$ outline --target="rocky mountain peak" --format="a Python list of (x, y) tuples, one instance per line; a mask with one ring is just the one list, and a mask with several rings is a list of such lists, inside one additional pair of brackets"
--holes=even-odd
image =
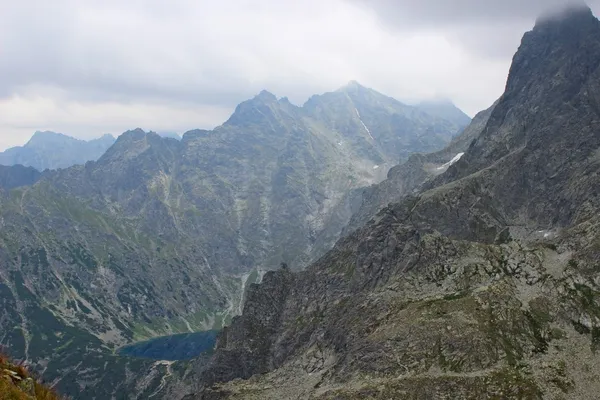
[(278, 101), (277, 97), (272, 93), (266, 90), (262, 90), (260, 93), (251, 99), (243, 102), (238, 105), (229, 119), (225, 122), (225, 126), (230, 125), (237, 126), (242, 125), (252, 120), (255, 124), (261, 124), (267, 121), (275, 121), (279, 119), (279, 110), (292, 103), (282, 101)]
[[(354, 102), (368, 102), (375, 99), (387, 100), (391, 98), (380, 93), (373, 89), (368, 88), (353, 80), (349, 82), (345, 85), (332, 92), (327, 92), (321, 95), (312, 95), (307, 101), (304, 106), (305, 108), (310, 109), (324, 102), (331, 103), (337, 103), (341, 106), (350, 106), (354, 107)], [(396, 104), (402, 104), (396, 100), (393, 100)]]
[[(571, 52), (579, 50), (579, 46), (585, 43), (589, 39), (597, 40), (600, 24), (593, 14), (590, 8), (584, 4), (572, 5), (557, 12), (552, 13), (538, 19), (535, 26), (532, 31), (525, 34), (522, 42), (522, 46), (541, 46), (549, 50), (555, 48), (560, 45), (567, 47)], [(554, 58), (554, 54), (550, 53), (546, 53)]]
[(116, 139), (112, 134), (104, 134), (104, 135), (96, 139), (90, 141), (89, 143), (91, 143), (99, 146), (103, 146), (107, 148), (111, 146), (111, 145), (115, 143)]
[(281, 104), (288, 105), (294, 105), (288, 100), (290, 99), (286, 96), (281, 98), (280, 98), (278, 102)]
[(361, 93), (374, 92), (373, 90), (362, 85), (357, 81), (355, 80), (351, 80), (344, 86), (338, 89), (337, 92), (340, 92), (348, 94), (354, 94), (356, 95)]
[(354, 80), (350, 80), (346, 85), (339, 89), (342, 90), (349, 90), (366, 89), (366, 87), (360, 84), (358, 81)]
[(139, 128), (134, 129), (126, 131), (117, 139), (117, 143), (126, 141), (135, 140), (140, 140), (145, 138), (146, 137), (146, 133), (143, 129)]
[(256, 100), (264, 102), (270, 102), (277, 101), (277, 97), (272, 93), (266, 90), (262, 90), (259, 94), (254, 97), (254, 100)]
[(163, 138), (168, 138), (177, 140), (181, 140), (182, 139), (181, 135), (176, 132), (170, 131), (157, 131), (156, 133)]
[[(594, 118), (595, 100), (592, 94), (596, 89), (595, 81), (600, 73), (600, 23), (587, 7), (571, 7), (551, 17), (540, 18), (534, 29), (525, 34), (511, 66), (505, 91), (489, 120), (487, 126), (461, 161), (451, 168), (444, 179), (451, 180), (467, 175), (492, 164), (511, 153), (526, 148), (532, 151), (547, 141), (564, 142), (555, 149), (576, 148), (591, 125), (582, 125), (581, 129), (563, 130), (556, 128), (571, 118)], [(550, 177), (557, 166), (551, 167), (549, 162), (544, 167)], [(586, 148), (571, 155), (581, 157), (589, 152)]]
[[(600, 38), (600, 23), (592, 13), (591, 9), (583, 3), (579, 3), (545, 16), (538, 19), (533, 30), (525, 34), (520, 47), (515, 56), (516, 61), (523, 57), (536, 58), (543, 58), (556, 64), (565, 61), (558, 51), (568, 54), (581, 54), (585, 48), (592, 48)], [(512, 69), (510, 75), (514, 75)]]
[(179, 145), (179, 141), (163, 138), (158, 134), (152, 131), (146, 132), (140, 128), (127, 131), (121, 135), (117, 140), (97, 162), (104, 164), (115, 162), (119, 163), (125, 160), (130, 160), (134, 159), (143, 153), (147, 153), (150, 149), (154, 155), (150, 157), (153, 159), (158, 154), (169, 152), (171, 147)]
[(595, 18), (589, 6), (584, 1), (574, 0), (559, 9), (555, 9), (539, 17), (536, 22), (536, 27), (575, 24), (579, 24), (582, 22), (593, 22)]
[(69, 140), (74, 141), (78, 139), (67, 136), (61, 133), (57, 133), (52, 131), (36, 131), (30, 139), (25, 146), (29, 146), (44, 145), (53, 143), (60, 140)]
[(206, 137), (208, 136), (213, 132), (208, 130), (202, 129), (193, 129), (195, 130), (188, 131), (184, 133), (181, 137), (182, 137), (181, 141), (185, 143), (191, 140), (193, 140), (200, 137)]

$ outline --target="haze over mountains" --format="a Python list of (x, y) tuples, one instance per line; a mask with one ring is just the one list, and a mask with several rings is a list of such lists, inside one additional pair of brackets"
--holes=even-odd
[[(0, 153), (0, 165), (9, 166), (20, 165), (34, 168), (41, 172), (47, 169), (67, 168), (76, 165), (83, 165), (89, 161), (96, 161), (117, 141), (113, 135), (107, 134), (99, 138), (87, 141), (79, 139), (63, 134), (50, 131), (36, 131), (31, 138), (24, 146), (12, 147)], [(178, 140), (182, 137), (174, 131), (157, 132), (159, 136)]]
[(32, 167), (40, 171), (48, 169), (66, 168), (75, 165), (84, 164), (88, 161), (94, 161), (101, 157), (110, 146), (115, 142), (115, 138), (111, 135), (105, 135), (100, 138), (88, 141), (76, 139), (63, 134), (47, 131), (42, 132), (37, 131), (27, 143), (21, 147), (16, 147), (8, 149), (0, 154), (0, 165), (10, 166), (15, 165), (22, 165), (28, 167)]
[[(41, 172), (47, 169), (67, 168), (74, 165), (82, 165), (89, 161), (97, 161), (116, 140), (113, 135), (106, 134), (99, 138), (87, 141), (79, 139), (60, 133), (49, 131), (36, 131), (26, 145), (10, 148), (0, 153), (0, 165), (10, 166), (21, 165), (34, 168)], [(363, 95), (369, 91), (376, 96), (380, 97), (374, 101), (383, 101), (393, 104), (391, 110), (404, 108), (403, 113), (426, 113), (425, 119), (430, 118), (437, 119), (439, 123), (446, 124), (445, 128), (458, 131), (469, 124), (470, 118), (450, 101), (433, 101), (425, 102), (412, 106), (407, 106), (393, 99), (361, 86), (358, 82), (353, 81), (336, 92), (350, 94), (355, 91), (354, 101), (361, 90)], [(157, 131), (156, 133), (161, 137), (181, 140), (182, 136), (176, 132), (170, 131)], [(331, 99), (334, 93), (323, 94), (323, 99)], [(403, 129), (410, 130), (412, 126), (407, 126)], [(321, 96), (314, 96), (313, 100)], [(309, 103), (304, 107), (310, 107)]]

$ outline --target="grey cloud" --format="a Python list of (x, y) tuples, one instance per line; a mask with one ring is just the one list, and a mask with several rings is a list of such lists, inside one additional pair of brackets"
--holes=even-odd
[[(334, 89), (352, 79), (402, 100), (419, 100), (433, 96), (450, 98), (471, 114), (489, 106), (502, 90), (511, 58), (524, 31), (530, 28), (539, 12), (549, 6), (564, 4), (559, 0), (507, 0), (494, 2), (481, 0), (307, 0), (300, 2), (273, 0), (156, 0), (134, 1), (106, 0), (0, 0), (0, 135), (38, 129), (102, 133), (139, 126), (157, 129), (171, 129), (169, 118), (177, 121), (177, 127), (210, 127), (201, 124), (215, 124), (238, 103), (265, 89), (300, 104), (312, 94)], [(158, 127), (158, 116), (167, 121)]]
[[(163, 40), (150, 32), (165, 29), (160, 23), (168, 2), (153, 1), (137, 10), (139, 14), (131, 13), (129, 21), (121, 21), (120, 7), (103, 11), (111, 13), (104, 16), (107, 20), (114, 19), (116, 26), (107, 25), (105, 29), (99, 30), (100, 26), (86, 25), (86, 17), (83, 13), (81, 3), (67, 0), (60, 0), (55, 2), (33, 1), (34, 6), (26, 1), (21, 5), (14, 3), (10, 8), (13, 12), (0, 15), (0, 95), (8, 96), (31, 84), (56, 86), (64, 90), (68, 96), (82, 100), (97, 101), (119, 101), (160, 98), (171, 101), (182, 100), (192, 101), (203, 96), (218, 104), (230, 104), (235, 93), (245, 86), (236, 75), (230, 78), (224, 86), (218, 75), (224, 75), (227, 68), (223, 66), (211, 66), (208, 60), (197, 73), (205, 76), (196, 76), (188, 71), (183, 73), (176, 54), (170, 54), (171, 44), (167, 36)], [(123, 31), (118, 29), (128, 25), (136, 32)], [(169, 63), (174, 63), (170, 69), (164, 65)], [(196, 50), (192, 47), (182, 51)]]
[[(472, 25), (500, 25), (517, 21), (531, 22), (541, 15), (568, 7), (585, 5), (584, 0), (454, 0), (450, 1), (444, 0), (422, 0), (418, 1), (406, 0), (349, 0), (374, 9), (384, 19), (400, 29), (410, 26), (432, 26), (443, 27), (467, 24)], [(591, 0), (586, 3), (593, 8), (598, 6), (598, 0)]]
[(449, 38), (468, 50), (492, 58), (508, 58), (514, 53), (524, 32), (532, 27), (537, 18), (560, 11), (567, 7), (588, 5), (595, 11), (600, 12), (600, 0), (592, 0), (585, 2), (581, 0), (424, 0), (418, 1), (406, 0), (348, 0), (373, 11), (388, 28), (402, 32), (420, 30), (437, 30), (443, 32)]
[[(208, 103), (212, 105), (231, 106), (265, 88), (286, 91), (281, 94), (298, 99), (303, 98), (326, 86), (321, 82), (299, 82), (303, 66), (288, 59), (295, 51), (293, 42), (288, 49), (276, 32), (261, 32), (266, 27), (285, 29), (285, 18), (298, 21), (298, 17), (311, 17), (296, 6), (289, 8), (274, 0), (258, 2), (226, 1), (220, 7), (213, 2), (152, 0), (141, 2), (131, 2), (88, 0), (59, 0), (52, 2), (37, 0), (10, 3), (9, 12), (0, 15), (0, 97), (26, 91), (28, 85), (60, 87), (67, 97), (88, 101), (116, 101), (159, 100), (173, 102)], [(307, 28), (306, 41), (313, 41), (316, 49), (320, 39), (318, 31)], [(319, 7), (317, 0), (305, 8)], [(258, 19), (263, 16), (267, 15), (264, 26)], [(318, 48), (312, 56), (320, 56)], [(307, 58), (304, 62), (316, 62)]]

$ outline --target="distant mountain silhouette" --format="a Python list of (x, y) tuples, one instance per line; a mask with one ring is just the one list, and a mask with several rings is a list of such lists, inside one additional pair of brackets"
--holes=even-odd
[(12, 166), (13, 165), (20, 165), (32, 167), (40, 171), (48, 169), (66, 168), (75, 165), (82, 165), (89, 161), (95, 161), (114, 143), (115, 139), (112, 135), (105, 135), (100, 138), (88, 141), (76, 139), (66, 135), (49, 131), (42, 132), (38, 131), (33, 136), (28, 143), (23, 146), (10, 148), (0, 154), (0, 165)]

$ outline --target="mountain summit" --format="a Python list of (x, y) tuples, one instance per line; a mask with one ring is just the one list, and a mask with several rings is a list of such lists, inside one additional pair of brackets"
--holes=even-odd
[(594, 20), (595, 18), (590, 8), (584, 0), (572, 0), (561, 7), (556, 8), (547, 12), (539, 17), (536, 21), (536, 26), (540, 26), (552, 24), (558, 22), (559, 24), (572, 23), (577, 23)]
[[(578, 8), (550, 21), (539, 22), (532, 31), (526, 33), (518, 50), (513, 59), (505, 91), (494, 110), (484, 131), (475, 141), (465, 156), (439, 180), (447, 182), (461, 178), (487, 167), (504, 168), (505, 181), (497, 188), (502, 191), (519, 184), (522, 190), (505, 192), (502, 198), (511, 197), (513, 216), (523, 216), (523, 207), (528, 207), (527, 217), (542, 224), (571, 223), (581, 211), (580, 207), (590, 200), (584, 193), (570, 190), (566, 182), (570, 176), (580, 182), (583, 178), (582, 173), (593, 157), (600, 141), (598, 130), (597, 82), (600, 78), (600, 23), (588, 9)], [(561, 183), (565, 186), (555, 186), (557, 190), (548, 191), (548, 185)], [(556, 203), (564, 203), (564, 207), (554, 210)], [(512, 177), (508, 171), (516, 173)]]
[(355, 80), (351, 80), (345, 85), (341, 87), (336, 91), (341, 92), (353, 92), (366, 91), (373, 90), (362, 85), (357, 81)]

